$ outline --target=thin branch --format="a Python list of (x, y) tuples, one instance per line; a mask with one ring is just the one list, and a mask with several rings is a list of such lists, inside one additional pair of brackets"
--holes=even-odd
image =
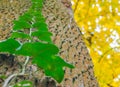
[(81, 0), (77, 0), (74, 11), (74, 14), (76, 12), (78, 5), (78, 4), (80, 1)]
[(30, 58), (28, 57), (26, 57), (26, 60), (23, 66), (22, 72), (18, 74), (17, 73), (15, 74), (10, 75), (5, 81), (3, 85), (3, 87), (8, 87), (8, 83), (9, 83), (11, 79), (17, 76), (25, 75), (25, 70), (26, 66), (29, 61)]
[(11, 75), (6, 79), (4, 85), (3, 83), (3, 87), (8, 87), (8, 83), (9, 83), (11, 79), (17, 76), (22, 76), (26, 74), (20, 73), (18, 74), (13, 74)]
[(29, 61), (30, 57), (28, 55), (26, 58), (25, 64), (24, 62), (23, 68), (21, 73), (23, 73), (24, 75), (26, 67), (26, 66)]

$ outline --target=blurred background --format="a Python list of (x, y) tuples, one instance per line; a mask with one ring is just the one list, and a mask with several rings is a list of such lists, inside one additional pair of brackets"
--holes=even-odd
[(72, 0), (72, 6), (74, 13), (74, 17), (82, 32), (84, 40), (87, 46), (93, 61), (94, 65), (95, 76), (96, 76), (98, 81), (100, 85), (100, 87), (120, 87), (120, 0)]

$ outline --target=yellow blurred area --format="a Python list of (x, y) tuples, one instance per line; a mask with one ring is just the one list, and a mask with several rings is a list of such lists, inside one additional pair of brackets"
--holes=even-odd
[(100, 85), (100, 87), (120, 87), (120, 0), (72, 0), (73, 4), (74, 17), (76, 21), (79, 26), (81, 31), (82, 31), (84, 40), (90, 52), (94, 65), (95, 76), (96, 76), (98, 81)]

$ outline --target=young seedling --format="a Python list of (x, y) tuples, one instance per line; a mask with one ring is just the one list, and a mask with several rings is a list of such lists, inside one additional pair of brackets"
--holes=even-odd
[(37, 65), (38, 67), (43, 69), (46, 76), (49, 76), (53, 78), (59, 83), (63, 80), (64, 76), (64, 71), (63, 67), (75, 68), (74, 67), (74, 66), (66, 62), (58, 55), (59, 49), (56, 45), (54, 45), (51, 39), (52, 33), (48, 31), (48, 27), (45, 21), (45, 19), (42, 14), (42, 12), (43, 0), (31, 0), (32, 4), (32, 5), (28, 11), (21, 16), (20, 15), (19, 19), (14, 21), (14, 25), (13, 27), (12, 34), (9, 38), (5, 40), (0, 42), (0, 52), (6, 52), (10, 54), (17, 55), (21, 55), (26, 56), (25, 64), (24, 64), (22, 72), (18, 74), (14, 74), (7, 78), (3, 87), (6, 87), (7, 83), (8, 85), (9, 80), (15, 76), (20, 75), (24, 75), (25, 73), (25, 67), (27, 64), (30, 58), (32, 59), (32, 63)]

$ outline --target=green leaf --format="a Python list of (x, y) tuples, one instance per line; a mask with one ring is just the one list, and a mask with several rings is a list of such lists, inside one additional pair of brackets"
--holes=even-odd
[(32, 7), (31, 8), (37, 11), (41, 11), (43, 6), (43, 1), (41, 0), (37, 1), (39, 0), (35, 1), (32, 1)]
[(20, 82), (19, 82), (12, 87), (33, 87), (33, 85), (31, 81), (24, 80)]
[(32, 10), (31, 13), (33, 14), (30, 14), (34, 16), (34, 21), (36, 22), (40, 22), (45, 23), (45, 19), (43, 15), (41, 14), (43, 13), (38, 11), (38, 12)]
[(7, 77), (8, 76), (2, 75), (0, 75), (0, 79), (6, 79)]
[(31, 25), (27, 22), (23, 20), (18, 21), (20, 20), (16, 21), (14, 21), (15, 26), (14, 24), (13, 29), (14, 30), (19, 30), (24, 29), (31, 28)]
[(32, 43), (26, 42), (28, 43), (24, 43), (19, 50), (16, 51), (16, 54), (20, 55), (29, 56), (33, 56), (34, 57), (46, 54), (47, 52), (47, 55), (52, 55), (53, 53), (53, 55), (58, 53), (59, 51), (59, 50), (55, 45), (51, 44), (47, 44), (39, 42), (30, 42)]
[(46, 23), (42, 22), (37, 22), (33, 24), (33, 27), (37, 28), (39, 30), (44, 31), (48, 31), (48, 28)]
[(38, 11), (36, 11), (32, 9), (30, 9), (31, 16), (32, 15), (35, 17), (43, 17), (41, 10), (40, 12)]
[[(37, 6), (35, 5), (42, 6), (43, 4), (43, 0), (32, 0), (32, 6)], [(35, 7), (38, 8), (43, 8), (41, 7)]]
[[(51, 76), (53, 78), (58, 82), (60, 83), (63, 79), (64, 77), (64, 73), (63, 66), (62, 68), (60, 64), (60, 66), (55, 65), (55, 63), (53, 62), (55, 62), (51, 57), (51, 56), (42, 57), (44, 56), (40, 57), (33, 58), (33, 64), (37, 64), (38, 67), (42, 68), (47, 76)], [(57, 63), (57, 62), (56, 61), (56, 63)]]
[(29, 12), (25, 12), (27, 13), (23, 13), (25, 14), (21, 16), (20, 15), (19, 20), (23, 20), (27, 22), (30, 21), (32, 21), (32, 16)]
[(45, 23), (45, 18), (44, 18), (41, 16), (38, 16), (34, 17), (35, 22), (41, 22)]
[(73, 65), (66, 62), (59, 56), (52, 56), (52, 60), (53, 59), (56, 66), (62, 66), (60, 67), (66, 66), (64, 67), (74, 68), (74, 66)]
[(34, 36), (38, 37), (39, 39), (44, 41), (51, 42), (52, 42), (51, 38), (52, 34), (51, 32), (43, 31), (35, 31), (34, 33), (33, 31), (31, 35)]
[(51, 55), (47, 56), (47, 53), (38, 57), (33, 58), (33, 63), (36, 64), (37, 64), (37, 66), (43, 69), (44, 69), (44, 71), (47, 76), (51, 76), (53, 78), (58, 82), (60, 83), (63, 79), (64, 77), (64, 72), (63, 67), (75, 68), (74, 67), (74, 66), (64, 61), (61, 57), (57, 56), (51, 56), (53, 55), (49, 56)]
[(45, 72), (46, 75), (49, 76), (53, 77), (59, 84), (63, 79), (64, 77), (64, 69), (63, 71), (62, 67), (57, 67), (56, 65), (56, 68), (51, 70), (46, 69)]
[(11, 36), (11, 38), (20, 38), (24, 39), (25, 38), (30, 39), (30, 36), (22, 32), (13, 32)]
[(14, 53), (16, 50), (20, 45), (21, 44), (17, 41), (11, 38), (9, 39), (8, 39), (4, 41), (0, 42), (0, 52), (5, 52)]

